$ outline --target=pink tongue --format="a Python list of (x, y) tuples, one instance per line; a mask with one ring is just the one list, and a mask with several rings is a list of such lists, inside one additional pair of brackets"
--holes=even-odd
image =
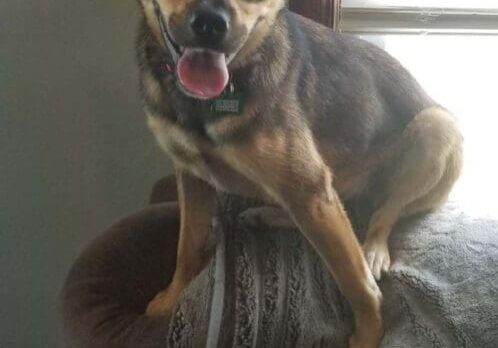
[(191, 93), (202, 99), (210, 99), (219, 96), (225, 88), (228, 82), (229, 76), (224, 54), (206, 50), (186, 48), (178, 63), (177, 70), (180, 83)]

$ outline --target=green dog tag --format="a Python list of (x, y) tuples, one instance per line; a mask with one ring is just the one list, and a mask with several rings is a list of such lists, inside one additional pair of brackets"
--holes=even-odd
[(217, 115), (231, 114), (240, 115), (243, 111), (243, 106), (244, 101), (242, 93), (225, 93), (217, 98), (213, 100), (211, 106), (211, 110), (212, 114)]

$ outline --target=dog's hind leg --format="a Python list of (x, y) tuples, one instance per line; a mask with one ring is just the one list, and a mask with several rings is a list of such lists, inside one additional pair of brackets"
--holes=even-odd
[(396, 154), (388, 160), (386, 172), (392, 173), (388, 179), (386, 191), (382, 193), (384, 201), (373, 214), (370, 220), (363, 248), (367, 262), (375, 278), (380, 280), (381, 272), (386, 272), (390, 266), (390, 257), (388, 247), (388, 238), (394, 225), (399, 219), (434, 209), (444, 202), (458, 177), (462, 166), (461, 136), (453, 118), (448, 112), (440, 108), (434, 107), (425, 110), (415, 116), (402, 135), (397, 145)]

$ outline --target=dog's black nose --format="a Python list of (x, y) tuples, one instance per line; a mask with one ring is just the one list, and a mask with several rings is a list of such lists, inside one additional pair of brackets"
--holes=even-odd
[(192, 29), (200, 43), (214, 45), (221, 43), (225, 37), (229, 28), (229, 21), (228, 14), (221, 10), (211, 9), (203, 9), (196, 12), (192, 17), (191, 24)]

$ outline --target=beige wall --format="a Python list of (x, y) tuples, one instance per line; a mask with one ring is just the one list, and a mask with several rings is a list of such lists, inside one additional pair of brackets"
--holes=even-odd
[(79, 252), (91, 239), (117, 218), (146, 204), (148, 192), (154, 181), (169, 170), (168, 162), (155, 145), (147, 129), (138, 98), (134, 48), (138, 10), (136, 1), (50, 0), (0, 0), (0, 343), (0, 347), (58, 347), (55, 299), (68, 268)]

